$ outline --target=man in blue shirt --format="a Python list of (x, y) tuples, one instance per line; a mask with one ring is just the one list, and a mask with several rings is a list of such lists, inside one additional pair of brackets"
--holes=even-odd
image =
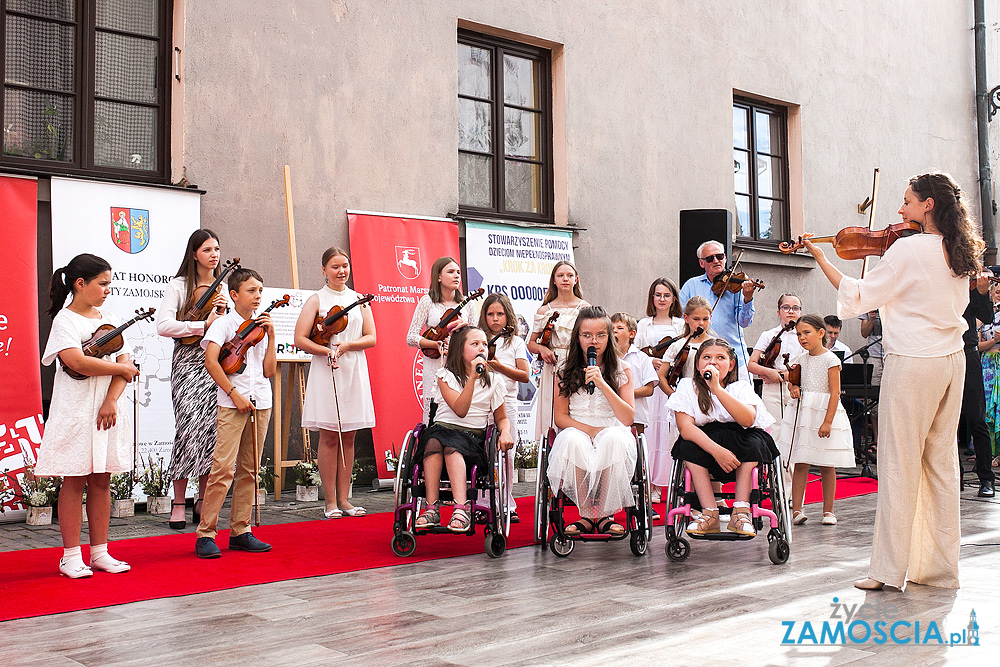
[[(754, 313), (753, 296), (755, 287), (747, 280), (741, 292), (724, 292), (713, 311), (711, 326), (714, 332), (731, 343), (737, 351), (741, 379), (750, 379), (746, 370), (747, 356), (747, 346), (741, 331), (752, 323)], [(726, 269), (726, 257), (723, 245), (714, 241), (708, 241), (698, 246), (697, 253), (700, 266), (705, 270), (705, 274), (688, 279), (680, 291), (680, 298), (682, 309), (692, 296), (701, 296), (707, 299), (710, 304), (716, 304), (717, 297), (711, 290), (713, 280)]]

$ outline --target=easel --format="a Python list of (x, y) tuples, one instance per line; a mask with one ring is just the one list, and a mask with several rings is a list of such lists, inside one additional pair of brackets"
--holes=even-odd
[[(308, 429), (302, 428), (304, 460), (287, 460), (288, 439), (286, 434), (290, 433), (291, 406), (293, 392), (297, 383), (300, 415), (303, 408), (306, 382), (304, 365), (308, 360), (280, 361), (274, 379), (274, 425), (274, 467), (275, 479), (274, 490), (275, 500), (280, 500), (284, 479), (285, 469), (294, 467), (299, 462), (311, 463), (313, 459)], [(290, 170), (289, 165), (284, 165), (283, 169), (291, 268), (292, 289), (299, 289)], [(288, 381), (283, 390), (283, 378), (285, 368), (288, 372)]]

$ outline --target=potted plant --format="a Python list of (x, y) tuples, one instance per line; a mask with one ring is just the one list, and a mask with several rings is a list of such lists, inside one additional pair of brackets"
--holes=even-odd
[(273, 467), (268, 457), (258, 470), (257, 479), (258, 488), (257, 489), (258, 506), (265, 504), (267, 493), (273, 491), (274, 484), (276, 477)]
[(535, 482), (537, 475), (537, 444), (533, 442), (527, 443), (522, 441), (517, 448), (515, 456), (515, 466), (518, 482)]
[[(59, 487), (61, 480), (56, 477), (39, 477), (34, 474), (34, 465), (26, 462), (24, 473), (15, 480), (20, 489), (20, 494), (14, 489), (15, 497), (19, 496), (20, 502), (27, 507), (26, 525), (48, 525), (52, 524), (53, 506), (58, 496)], [(8, 489), (13, 487), (6, 473)]]
[(111, 511), (111, 516), (117, 518), (121, 518), (134, 516), (134, 502), (133, 493), (135, 481), (130, 473), (112, 474), (110, 485), (112, 502)]
[(296, 500), (302, 502), (315, 502), (319, 500), (319, 487), (321, 483), (320, 477), (317, 465), (315, 461), (305, 462), (298, 462), (294, 467), (296, 475)]
[(141, 454), (140, 461), (144, 466), (139, 476), (138, 481), (144, 493), (147, 497), (147, 513), (152, 514), (169, 514), (171, 510), (171, 498), (166, 493), (169, 483), (164, 465), (162, 456), (157, 455), (155, 459), (151, 456), (143, 462)]

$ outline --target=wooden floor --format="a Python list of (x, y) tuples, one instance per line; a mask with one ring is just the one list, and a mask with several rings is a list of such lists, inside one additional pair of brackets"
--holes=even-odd
[[(625, 543), (580, 545), (567, 559), (530, 547), (509, 551), (500, 561), (474, 556), (237, 589), (0, 624), (0, 665), (93, 666), (208, 665), (622, 665), (878, 665), (995, 664), (1000, 638), (1000, 576), (1000, 502), (976, 499), (969, 489), (963, 495), (962, 587), (958, 592), (911, 585), (903, 592), (862, 593), (850, 585), (867, 571), (875, 495), (838, 502), (839, 526), (820, 527), (817, 516), (794, 530), (790, 563), (777, 567), (768, 561), (764, 538), (742, 543), (694, 542), (688, 562), (672, 563), (665, 558), (663, 532), (658, 530), (647, 557), (634, 558)], [(899, 620), (937, 622), (944, 634), (964, 629), (974, 608), (979, 621), (981, 647), (942, 647), (867, 643), (847, 646), (782, 646), (783, 621), (809, 621), (817, 628), (831, 616), (833, 597), (847, 605), (894, 602)]]

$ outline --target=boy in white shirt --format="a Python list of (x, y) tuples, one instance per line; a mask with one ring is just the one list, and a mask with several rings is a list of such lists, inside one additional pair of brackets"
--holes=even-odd
[(637, 321), (626, 313), (615, 313), (611, 318), (616, 347), (619, 357), (625, 360), (630, 366), (632, 371), (635, 402), (635, 415), (633, 425), (638, 433), (642, 433), (647, 422), (648, 409), (647, 401), (652, 395), (657, 382), (656, 372), (653, 367), (650, 357), (632, 345), (637, 331)]
[(227, 280), (235, 310), (215, 320), (200, 343), (206, 351), (205, 367), (218, 386), (218, 435), (204, 500), (200, 524), (197, 531), (196, 554), (202, 558), (219, 558), (221, 553), (215, 542), (219, 514), (235, 475), (235, 485), (231, 504), (229, 549), (258, 553), (269, 551), (272, 546), (257, 539), (250, 531), (251, 512), (257, 488), (256, 478), (262, 446), (266, 436), (272, 407), (272, 397), (269, 379), (277, 371), (273, 322), (267, 313), (256, 318), (257, 325), (265, 330), (265, 339), (247, 351), (244, 368), (231, 375), (225, 374), (219, 361), (223, 345), (235, 337), (240, 326), (253, 319), (261, 301), (263, 286), (261, 276), (253, 270), (242, 268), (234, 271)]
[(828, 315), (824, 317), (824, 324), (827, 335), (828, 349), (835, 352), (842, 352), (847, 363), (856, 363), (857, 357), (846, 359), (852, 355), (852, 350), (838, 339), (842, 328), (842, 320), (835, 315)]

